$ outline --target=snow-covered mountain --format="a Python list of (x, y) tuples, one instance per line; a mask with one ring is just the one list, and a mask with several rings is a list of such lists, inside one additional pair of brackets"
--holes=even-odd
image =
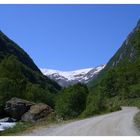
[(60, 85), (64, 87), (75, 84), (79, 82), (83, 83), (87, 83), (95, 77), (105, 66), (106, 65), (100, 65), (100, 66), (93, 68), (82, 69), (74, 71), (63, 71), (48, 69), (41, 69), (42, 73), (50, 78), (54, 80)]

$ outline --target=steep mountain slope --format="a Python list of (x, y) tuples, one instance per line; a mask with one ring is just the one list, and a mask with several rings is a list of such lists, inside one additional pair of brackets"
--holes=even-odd
[(73, 71), (62, 71), (47, 69), (41, 69), (42, 73), (47, 76), (59, 83), (60, 85), (64, 87), (75, 84), (79, 82), (87, 84), (85, 83), (87, 83), (92, 79), (97, 76), (98, 73), (103, 69), (105, 65), (103, 65), (93, 68), (84, 69)]
[(105, 110), (109, 111), (113, 111), (119, 109), (120, 106), (128, 106), (128, 105), (132, 106), (136, 106), (140, 107), (140, 21), (138, 21), (137, 25), (129, 35), (122, 45), (121, 47), (116, 53), (110, 60), (105, 67), (98, 75), (94, 80), (89, 83), (90, 91), (90, 93), (87, 100), (87, 104), (86, 109), (83, 114), (85, 116), (89, 116), (100, 112)]
[(0, 62), (6, 57), (12, 55), (16, 56), (20, 62), (21, 62), (33, 70), (36, 71), (40, 72), (40, 71), (34, 63), (33, 61), (26, 52), (15, 43), (11, 40), (5, 35), (0, 30)]
[(59, 89), (60, 91), (60, 86), (54, 81), (50, 79), (46, 76), (44, 76), (27, 53), (5, 35), (3, 34), (5, 33), (0, 32), (0, 108), (4, 104), (6, 100), (10, 99), (12, 97), (18, 97), (26, 99), (35, 101), (36, 102), (45, 102), (51, 105), (54, 103), (52, 103), (53, 97), (52, 97)]
[(128, 36), (126, 40), (125, 40), (120, 48), (116, 53), (111, 59), (106, 66), (106, 70), (107, 69), (117, 66), (121, 61), (122, 64), (122, 60), (124, 62), (126, 61), (133, 62), (133, 60), (138, 59), (136, 58), (140, 56), (139, 55), (138, 51), (140, 48), (139, 44), (140, 42), (139, 40), (140, 36), (139, 37), (140, 33), (140, 19), (137, 23), (136, 27), (133, 30)]
[(107, 71), (118, 66), (119, 64), (123, 64), (123, 62), (126, 66), (126, 63), (130, 62), (134, 62), (134, 60), (138, 59), (138, 58), (140, 55), (140, 19), (137, 23), (136, 27), (133, 30), (128, 36), (120, 48), (115, 54), (109, 61), (103, 70), (101, 71), (100, 72), (97, 77), (95, 77), (93, 81), (89, 82), (89, 87), (93, 87), (100, 81), (101, 77), (103, 77)]

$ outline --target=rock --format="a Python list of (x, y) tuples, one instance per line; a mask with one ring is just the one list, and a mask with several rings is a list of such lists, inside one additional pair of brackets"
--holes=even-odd
[(12, 98), (12, 99), (6, 102), (6, 104), (5, 109), (4, 109), (7, 114), (11, 117), (15, 119), (20, 120), (22, 115), (29, 110), (32, 105), (34, 105), (34, 103), (30, 102), (29, 101), (17, 98)]
[(0, 119), (0, 122), (16, 122), (16, 119), (14, 119), (9, 117), (5, 117), (7, 118)]
[(61, 117), (57, 115), (56, 118), (57, 122), (62, 122), (64, 119)]
[(0, 119), (0, 122), (8, 122), (10, 118), (9, 117), (5, 117), (7, 118)]
[(32, 106), (31, 106), (30, 110), (23, 115), (21, 119), (23, 121), (35, 121), (42, 118), (47, 116), (48, 115), (53, 111), (50, 106), (47, 105), (43, 103), (38, 103), (40, 104), (36, 104)]

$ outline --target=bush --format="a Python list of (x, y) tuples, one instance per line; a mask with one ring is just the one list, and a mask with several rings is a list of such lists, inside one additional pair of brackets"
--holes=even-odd
[(86, 101), (88, 93), (88, 89), (87, 86), (79, 83), (64, 89), (60, 92), (58, 98), (57, 96), (56, 107), (55, 105), (56, 112), (57, 114), (65, 119), (68, 119), (76, 117), (85, 109), (86, 105)]
[(95, 91), (90, 91), (92, 92), (88, 95), (86, 104), (86, 108), (82, 114), (81, 113), (81, 117), (86, 117), (98, 114), (104, 110), (105, 110), (105, 100), (103, 94), (102, 96), (98, 89)]
[(26, 99), (32, 101), (40, 103), (41, 102), (45, 103), (51, 106), (52, 107), (54, 107), (54, 96), (56, 95), (51, 93), (46, 89), (41, 88), (41, 86), (37, 84), (33, 84), (29, 83), (26, 88)]
[(136, 98), (140, 97), (140, 83), (132, 86), (130, 86), (130, 88), (129, 97), (132, 98)]
[(18, 60), (16, 56), (12, 55), (10, 56), (8, 56), (0, 62), (0, 115), (1, 117), (3, 113), (3, 109), (6, 101), (14, 97), (20, 98), (28, 100), (35, 102), (41, 102), (46, 103), (52, 107), (54, 107), (54, 97), (56, 94), (59, 87), (56, 83), (52, 81), (48, 78), (42, 75), (41, 73), (37, 72), (34, 71), (30, 69), (25, 65)]
[(116, 111), (121, 110), (121, 101), (119, 97), (116, 97), (112, 98), (106, 99), (106, 105), (105, 103), (106, 108), (106, 112), (112, 112)]

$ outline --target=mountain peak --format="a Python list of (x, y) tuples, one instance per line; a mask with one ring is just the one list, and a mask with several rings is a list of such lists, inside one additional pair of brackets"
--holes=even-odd
[(136, 27), (140, 28), (140, 18), (137, 23), (137, 26)]
[[(132, 32), (132, 33), (135, 32), (135, 31), (140, 29), (140, 18), (137, 22), (137, 23), (133, 31)], [(131, 33), (130, 32), (130, 34), (131, 34)]]
[(93, 68), (89, 68), (83, 69), (72, 71), (62, 71), (58, 70), (46, 69), (41, 69), (42, 73), (52, 79), (59, 83), (60, 85), (64, 87), (78, 83), (78, 82), (85, 83), (89, 82), (94, 77), (106, 66), (104, 65), (100, 65), (100, 66)]

